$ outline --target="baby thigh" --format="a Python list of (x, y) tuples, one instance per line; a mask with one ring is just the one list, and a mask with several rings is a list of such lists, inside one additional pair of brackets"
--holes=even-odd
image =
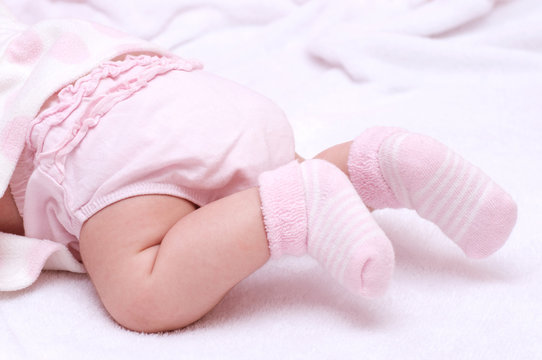
[(197, 209), (192, 203), (177, 197), (158, 195), (145, 195), (122, 200), (105, 208), (90, 218), (83, 226), (80, 238), (80, 246), (82, 259), (104, 305), (113, 318), (121, 325), (132, 330), (144, 332), (168, 331), (181, 328), (199, 319), (215, 306), (234, 285), (263, 265), (270, 258), (260, 210), (260, 202), (257, 190), (252, 188), (221, 199)]

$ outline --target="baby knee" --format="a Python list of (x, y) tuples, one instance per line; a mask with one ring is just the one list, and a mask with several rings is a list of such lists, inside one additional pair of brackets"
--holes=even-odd
[[(127, 292), (121, 296), (103, 302), (106, 309), (112, 318), (121, 326), (129, 330), (145, 333), (154, 333), (163, 332), (180, 329), (187, 326), (200, 319), (203, 315), (185, 309), (182, 303), (176, 304), (169, 299), (164, 299), (157, 295), (151, 288), (139, 291)], [(171, 303), (177, 305), (172, 307)]]

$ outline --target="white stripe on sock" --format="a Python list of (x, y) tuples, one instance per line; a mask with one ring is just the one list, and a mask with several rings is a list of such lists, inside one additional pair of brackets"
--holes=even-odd
[(447, 206), (454, 196), (457, 196), (457, 191), (460, 189), (461, 185), (465, 183), (465, 176), (469, 182), (472, 178), (472, 174), (469, 170), (469, 166), (467, 166), (464, 162), (460, 162), (457, 169), (455, 174), (449, 174), (453, 175), (452, 184), (444, 189), (444, 193), (436, 199), (435, 203), (431, 205), (431, 207), (427, 209), (427, 213), (422, 213), (420, 209), (420, 214), (430, 220), (441, 219), (440, 213), (446, 205)]
[(432, 207), (434, 203), (439, 199), (449, 186), (450, 182), (452, 182), (455, 176), (457, 169), (460, 165), (460, 161), (459, 156), (454, 154), (454, 159), (452, 167), (448, 172), (443, 174), (442, 179), (438, 183), (437, 189), (435, 189), (431, 195), (421, 201), (417, 206), (417, 210), (419, 214), (428, 214), (428, 209)]
[(413, 194), (412, 197), (414, 203), (418, 203), (422, 202), (422, 199), (426, 198), (429, 194), (429, 192), (433, 190), (434, 186), (440, 182), (444, 174), (448, 173), (448, 168), (454, 164), (454, 154), (452, 151), (448, 150), (446, 154), (444, 162), (442, 164), (431, 179), (426, 185), (422, 187)]
[(408, 191), (405, 187), (396, 165), (399, 165), (398, 154), (402, 143), (410, 133), (400, 133), (389, 136), (391, 137), (385, 141), (380, 149), (379, 157), (380, 167), (384, 177), (397, 199), (405, 206), (412, 207), (408, 193)]
[(353, 226), (352, 231), (345, 234), (341, 243), (340, 242), (335, 250), (334, 248), (334, 255), (330, 258), (331, 262), (329, 268), (332, 274), (343, 276), (344, 272), (343, 266), (346, 267), (347, 260), (352, 250), (356, 245), (364, 242), (367, 238), (371, 236), (375, 229), (369, 221), (365, 226), (357, 222), (357, 228)]
[(324, 266), (330, 271), (333, 265), (337, 259), (338, 260), (336, 255), (340, 248), (342, 248), (348, 241), (348, 237), (351, 233), (356, 231), (355, 227), (356, 223), (348, 223), (348, 225), (339, 230), (342, 234), (334, 234), (333, 239), (330, 243), (331, 246), (328, 248), (326, 252), (322, 253), (319, 259)]
[[(343, 228), (341, 232), (335, 238), (340, 241), (334, 241), (335, 246), (329, 250), (326, 256), (323, 260), (325, 262), (335, 264), (337, 261), (342, 262), (347, 255), (346, 251), (351, 241), (358, 242), (364, 237), (366, 232), (371, 231), (371, 222), (367, 218), (363, 219), (359, 219), (359, 221), (353, 221), (355, 217), (350, 217), (348, 226)], [(328, 267), (333, 270), (333, 265)]]
[(335, 237), (330, 235), (337, 232), (336, 228), (349, 220), (347, 216), (346, 217), (344, 211), (351, 212), (352, 210), (352, 205), (356, 203), (356, 198), (352, 198), (352, 192), (344, 190), (336, 195), (323, 206), (320, 204), (323, 209), (319, 213), (319, 217), (309, 219), (309, 229), (313, 229), (310, 234), (311, 241), (309, 242), (311, 247), (315, 250), (314, 255), (321, 258), (323, 253), (325, 253), (325, 249), (329, 248), (329, 244), (335, 242)]
[(472, 167), (467, 164), (465, 167), (468, 168), (468, 176), (467, 180), (462, 183), (459, 193), (455, 194), (452, 200), (452, 204), (448, 206), (445, 213), (439, 216), (438, 220), (440, 225), (444, 228), (448, 228), (449, 224), (457, 215), (457, 213), (462, 212), (464, 208), (466, 200), (469, 198), (469, 194), (473, 194), (473, 189), (479, 188), (481, 180), (476, 171)]
[(448, 230), (449, 236), (456, 242), (460, 243), (462, 239), (480, 210), (485, 201), (485, 198), (492, 188), (493, 184), (491, 181), (487, 182), (482, 181), (477, 189), (470, 194), (469, 195), (470, 199), (464, 203), (463, 210), (455, 219)]
[(302, 173), (302, 177), (304, 182), (305, 192), (306, 205), (308, 210), (308, 219), (314, 218), (316, 211), (317, 213), (318, 208), (317, 204), (320, 197), (320, 189), (319, 176), (314, 166), (306, 167), (308, 166), (301, 166)]
[(308, 216), (309, 226), (309, 240), (307, 244), (309, 252), (319, 260), (327, 247), (336, 240), (334, 238), (323, 234), (331, 232), (330, 230), (337, 226), (337, 217), (344, 221), (343, 212), (347, 209), (354, 203), (361, 200), (352, 188), (343, 189), (337, 193), (330, 199), (326, 199), (324, 204), (321, 202), (322, 196), (320, 186), (320, 168), (317, 164), (309, 167), (302, 167), (304, 180), (306, 191), (306, 201), (309, 206), (309, 212)]

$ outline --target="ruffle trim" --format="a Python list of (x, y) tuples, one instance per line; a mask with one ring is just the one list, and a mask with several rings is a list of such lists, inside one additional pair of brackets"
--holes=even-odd
[[(191, 71), (202, 68), (199, 62), (182, 59), (147, 55), (127, 55), (123, 59), (105, 62), (85, 76), (60, 90), (55, 99), (49, 101), (50, 105), (41, 111), (31, 123), (26, 138), (26, 147), (35, 154), (34, 161), (38, 161), (41, 156), (54, 156), (54, 163), (60, 175), (64, 173), (64, 161), (66, 157), (83, 139), (90, 129), (96, 126), (104, 115), (118, 103), (128, 98), (148, 84), (154, 78), (174, 70)], [(94, 95), (101, 81), (108, 78), (115, 80), (138, 66), (142, 68), (135, 75), (121, 81), (101, 97), (93, 100), (86, 115), (77, 120), (72, 129), (57, 147), (44, 153), (43, 149), (48, 129), (63, 123), (82, 104), (84, 100)]]

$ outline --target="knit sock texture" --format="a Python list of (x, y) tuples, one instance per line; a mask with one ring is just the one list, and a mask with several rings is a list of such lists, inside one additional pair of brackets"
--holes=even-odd
[(271, 258), (278, 258), (284, 255), (300, 256), (307, 253), (307, 241), (308, 225), (305, 192), (300, 165), (297, 161), (293, 161), (277, 169), (262, 173), (259, 177), (259, 191), (262, 207), (262, 212)]
[(444, 145), (427, 136), (411, 133), (402, 129), (377, 127), (369, 129), (354, 140), (350, 153), (348, 165), (352, 182), (368, 206), (376, 209), (389, 207), (396, 208), (401, 207), (413, 209), (422, 217), (433, 222), (464, 251), (467, 256), (474, 258), (484, 258), (498, 250), (505, 242), (513, 229), (517, 216), (517, 208), (513, 199), (484, 173)]

